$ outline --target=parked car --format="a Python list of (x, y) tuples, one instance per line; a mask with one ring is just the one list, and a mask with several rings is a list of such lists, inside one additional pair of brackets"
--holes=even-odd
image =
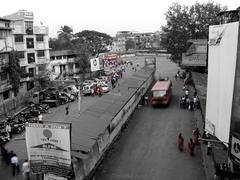
[(69, 101), (74, 101), (75, 100), (75, 96), (69, 93), (65, 92), (59, 92), (60, 96), (64, 96), (67, 97)]
[(94, 84), (94, 81), (92, 80), (86, 80), (83, 82), (83, 86)]
[(101, 86), (102, 92), (106, 93), (110, 91), (110, 89), (108, 85), (106, 84), (101, 84)]
[(92, 85), (86, 85), (84, 86), (82, 91), (83, 95), (91, 95), (92, 93), (93, 88), (94, 90), (95, 85), (91, 84)]

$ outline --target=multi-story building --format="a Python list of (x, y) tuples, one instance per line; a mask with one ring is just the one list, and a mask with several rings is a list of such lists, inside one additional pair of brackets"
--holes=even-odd
[(113, 42), (112, 49), (113, 52), (122, 52), (126, 51), (126, 49), (125, 45), (127, 40), (129, 39), (133, 39), (133, 33), (130, 31), (120, 31), (118, 32), (117, 32), (116, 36)]
[(44, 26), (34, 26), (34, 18), (33, 13), (23, 10), (17, 12), (3, 17), (12, 21), (13, 27), (14, 28), (12, 32), (14, 37), (13, 46), (14, 50), (18, 51), (19, 56), (20, 60), (20, 65), (23, 70), (27, 73), (27, 76), (21, 79), (21, 87), (19, 90), (20, 93), (24, 93), (34, 88), (34, 77), (39, 74), (44, 73), (49, 62), (50, 58), (49, 59), (48, 27)]
[(5, 68), (6, 67), (9, 65), (9, 53), (13, 48), (12, 35), (11, 37), (12, 30), (11, 21), (7, 19), (0, 18), (0, 103), (12, 97), (13, 96), (12, 91), (12, 87), (9, 80), (9, 75)]

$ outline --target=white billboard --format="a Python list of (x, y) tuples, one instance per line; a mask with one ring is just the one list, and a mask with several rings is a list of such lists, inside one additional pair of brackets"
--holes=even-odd
[(231, 115), (232, 103), (235, 72), (237, 50), (238, 30), (239, 22), (210, 26), (209, 29), (209, 41), (208, 64), (208, 78), (207, 91), (206, 114), (206, 119), (205, 130), (210, 133), (214, 135), (222, 141), (227, 142), (229, 141), (229, 136)]
[(27, 147), (28, 159), (30, 160), (32, 172), (37, 174), (40, 173), (49, 174), (47, 173), (54, 174), (64, 177), (68, 177), (68, 176), (71, 171), (71, 165), (70, 142), (70, 124), (58, 123), (44, 122), (44, 124), (34, 123), (26, 123), (26, 143)]
[(98, 58), (92, 58), (91, 60), (90, 58), (91, 69), (92, 73), (94, 71), (102, 70), (103, 68), (103, 64), (102, 59)]

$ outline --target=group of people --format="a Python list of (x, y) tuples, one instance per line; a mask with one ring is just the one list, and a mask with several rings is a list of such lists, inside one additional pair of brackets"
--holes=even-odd
[(199, 99), (197, 95), (197, 92), (195, 91), (192, 98), (190, 95), (190, 91), (188, 86), (184, 86), (184, 94), (180, 99), (180, 107), (184, 109), (188, 109), (188, 110), (192, 111), (196, 109), (199, 109), (200, 107)]
[[(1, 151), (2, 161), (5, 162), (6, 165), (9, 166), (11, 165), (12, 169), (12, 175), (13, 177), (17, 174), (15, 173), (20, 173), (20, 167), (19, 160), (17, 154), (12, 151), (8, 151), (2, 144), (1, 147)], [(28, 160), (25, 160), (23, 164), (22, 165), (22, 171), (23, 175), (26, 180), (30, 180), (30, 166)]]
[[(201, 132), (200, 134), (199, 128), (197, 128), (193, 131), (192, 135), (191, 139), (190, 137), (188, 144), (187, 142), (187, 148), (190, 155), (190, 156), (194, 156), (194, 150), (196, 145), (199, 145), (199, 139), (201, 136)], [(185, 149), (184, 144), (184, 139), (181, 133), (180, 132), (178, 136), (178, 140), (177, 142), (178, 148), (180, 152), (184, 152)]]

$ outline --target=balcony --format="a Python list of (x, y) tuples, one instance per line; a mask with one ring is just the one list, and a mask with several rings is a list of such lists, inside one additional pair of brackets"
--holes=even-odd
[(2, 92), (12, 88), (12, 85), (11, 85), (9, 80), (4, 80), (6, 81), (1, 81), (0, 86), (0, 92)]
[(14, 25), (13, 34), (25, 34), (25, 32), (24, 25), (22, 24), (20, 25)]
[(45, 57), (38, 57), (36, 61), (37, 64), (45, 64), (49, 63), (50, 60)]
[(3, 39), (0, 39), (0, 52), (8, 52), (12, 50), (13, 49), (13, 45), (11, 37), (7, 37)]
[(38, 50), (49, 49), (49, 47), (48, 42), (36, 42), (36, 49)]
[(33, 33), (36, 34), (43, 34), (48, 35), (49, 31), (48, 33), (48, 27), (46, 26), (34, 26), (33, 29)]

